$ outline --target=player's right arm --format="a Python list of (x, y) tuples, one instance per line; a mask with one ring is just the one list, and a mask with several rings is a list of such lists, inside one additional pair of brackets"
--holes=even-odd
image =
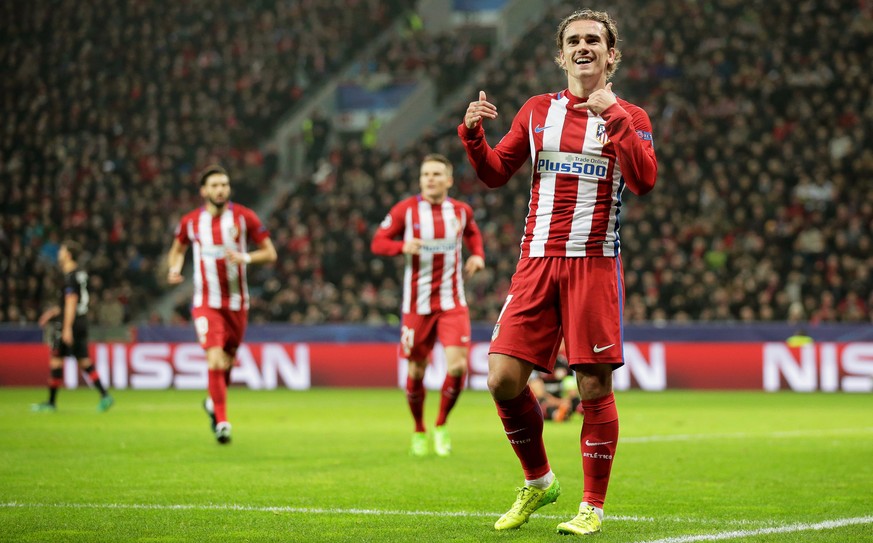
[(57, 316), (61, 313), (60, 307), (55, 305), (56, 306), (52, 306), (42, 313), (38, 321), (39, 326), (45, 326), (49, 321)]
[(482, 124), (485, 119), (497, 118), (496, 106), (487, 101), (485, 91), (480, 91), (479, 100), (470, 103), (462, 123), (458, 127), (458, 134), (461, 139), (467, 153), (468, 159), (479, 177), (487, 186), (494, 188), (504, 185), (529, 157), (530, 151), (527, 128), (522, 119), (529, 114), (527, 104), (516, 114), (509, 131), (493, 149), (487, 142)]
[(178, 239), (175, 238), (167, 256), (168, 271), (167, 278), (167, 282), (172, 285), (175, 285), (183, 282), (184, 278), (181, 273), (184, 263), (184, 259), (187, 249), (187, 245), (181, 243)]
[(402, 237), (405, 227), (404, 215), (406, 207), (402, 202), (397, 204), (390, 210), (377, 229), (371, 242), (371, 253), (384, 256), (395, 256), (402, 253), (407, 254), (415, 254), (411, 251), (415, 248), (409, 242), (418, 242), (418, 248), (420, 248), (420, 240), (409, 240), (405, 241), (397, 238)]

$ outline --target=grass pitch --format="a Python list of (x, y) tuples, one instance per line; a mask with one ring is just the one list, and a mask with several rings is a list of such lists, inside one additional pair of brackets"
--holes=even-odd
[[(45, 400), (43, 389), (3, 389), (0, 393), (0, 541), (128, 541), (169, 542), (192, 541), (386, 541), (445, 542), (569, 541), (572, 537), (555, 535), (556, 524), (575, 515), (582, 487), (578, 439), (581, 417), (563, 424), (546, 423), (545, 437), (551, 463), (564, 488), (558, 503), (541, 509), (519, 531), (494, 532), (493, 521), (510, 506), (523, 477), (487, 393), (465, 391), (449, 421), (455, 452), (450, 458), (410, 458), (407, 453), (412, 426), (403, 391), (345, 389), (260, 392), (231, 388), (229, 416), (235, 428), (231, 446), (216, 445), (200, 406), (203, 391), (113, 391), (117, 404), (106, 414), (96, 413), (97, 394), (91, 390), (60, 391), (58, 413), (29, 413), (29, 403)], [(724, 392), (617, 393), (622, 430), (607, 502), (604, 530), (594, 541), (681, 543), (697, 541), (785, 542), (873, 542), (873, 395)], [(426, 417), (431, 424), (436, 415), (439, 393), (428, 393)]]

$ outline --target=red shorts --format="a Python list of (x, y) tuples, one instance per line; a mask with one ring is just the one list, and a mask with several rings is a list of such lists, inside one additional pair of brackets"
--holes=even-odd
[(623, 274), (620, 257), (543, 257), (521, 259), (513, 276), (507, 298), (493, 331), (490, 352), (508, 355), (530, 362), (538, 369), (551, 372), (563, 337), (569, 364), (609, 363), (617, 368), (623, 364), (623, 335), (622, 318), (624, 298)]
[(245, 309), (237, 311), (224, 308), (220, 309), (205, 307), (196, 307), (191, 310), (195, 328), (201, 346), (205, 349), (220, 347), (230, 355), (235, 355), (236, 351), (243, 339), (247, 323), (247, 313)]
[(403, 315), (400, 346), (403, 356), (413, 361), (425, 361), (433, 349), (437, 337), (444, 347), (452, 346), (469, 347), (471, 339), (471, 329), (468, 306), (460, 306), (453, 309), (425, 315), (407, 313)]

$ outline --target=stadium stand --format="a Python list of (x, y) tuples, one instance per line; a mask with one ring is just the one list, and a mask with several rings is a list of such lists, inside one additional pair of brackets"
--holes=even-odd
[[(647, 109), (652, 119), (660, 168), (657, 188), (639, 202), (627, 191), (622, 219), (628, 322), (700, 321), (872, 322), (873, 318), (873, 83), (865, 59), (873, 58), (873, 7), (849, 0), (693, 3), (665, 4), (617, 0), (607, 7), (619, 20), (624, 58), (615, 80), (615, 91)], [(197, 204), (191, 174), (213, 155), (231, 165), (237, 197), (256, 198), (275, 176), (274, 151), (259, 144), (276, 118), (356, 47), (343, 24), (361, 33), (380, 25), (352, 25), (355, 20), (383, 21), (388, 15), (366, 2), (333, 2), (357, 13), (331, 21), (314, 3), (270, 11), (266, 2), (223, 2), (184, 4), (162, 12), (141, 3), (125, 9), (104, 1), (60, 5), (60, 9), (9, 3), (0, 7), (6, 37), (0, 64), (13, 78), (2, 86), (5, 129), (0, 150), (0, 207), (3, 212), (0, 322), (33, 322), (49, 292), (52, 256), (61, 237), (73, 233), (89, 239), (98, 320), (128, 319), (160, 289), (155, 271), (177, 211)], [(428, 135), (402, 148), (369, 147), (354, 139), (324, 150), (318, 169), (282, 194), (267, 222), (281, 255), (277, 266), (255, 271), (251, 322), (397, 322), (401, 260), (374, 258), (366, 248), (371, 234), (394, 200), (415, 191), (420, 156), (433, 151), (448, 155), (456, 166), (454, 195), (472, 204), (485, 237), (488, 269), (468, 283), (473, 320), (495, 321), (517, 259), (521, 220), (527, 209), (527, 170), (500, 190), (488, 191), (473, 175), (454, 132), (472, 95), (432, 121)], [(493, 145), (524, 100), (535, 93), (560, 90), (566, 83), (552, 60), (554, 26), (577, 4), (565, 2), (547, 11), (489, 73), (473, 68), (467, 78), (441, 80), (443, 96), (472, 79), (502, 111), (500, 119), (485, 126)], [(409, 49), (392, 40), (385, 60), (374, 60), (371, 66), (417, 73), (423, 58), (449, 58), (459, 39), (433, 39), (423, 32)], [(185, 301), (180, 298), (178, 314), (185, 318)]]

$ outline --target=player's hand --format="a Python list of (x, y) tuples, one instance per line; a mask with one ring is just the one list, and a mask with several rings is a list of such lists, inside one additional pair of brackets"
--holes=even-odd
[(246, 253), (241, 252), (229, 249), (227, 249), (225, 253), (225, 257), (230, 264), (236, 265), (240, 264), (247, 263)]
[(477, 272), (482, 270), (485, 266), (485, 262), (483, 258), (477, 255), (471, 255), (467, 260), (464, 267), (464, 271), (467, 277), (471, 277)]
[(180, 271), (172, 269), (168, 271), (167, 280), (168, 284), (173, 285), (179, 284), (183, 282), (184, 278)]
[(402, 253), (405, 254), (415, 255), (420, 253), (422, 242), (420, 239), (415, 238), (410, 240), (405, 241), (402, 248)]
[(612, 82), (609, 82), (604, 88), (596, 90), (590, 94), (586, 102), (574, 105), (575, 109), (586, 108), (593, 113), (598, 116), (609, 107), (617, 102), (612, 90)]
[(481, 123), (483, 119), (494, 119), (498, 115), (496, 106), (487, 101), (485, 92), (480, 90), (479, 93), (479, 99), (470, 103), (464, 117), (464, 121), (465, 125), (468, 129), (472, 129)]
[(73, 345), (73, 336), (72, 329), (64, 328), (62, 331), (61, 339), (63, 343), (69, 346)]

